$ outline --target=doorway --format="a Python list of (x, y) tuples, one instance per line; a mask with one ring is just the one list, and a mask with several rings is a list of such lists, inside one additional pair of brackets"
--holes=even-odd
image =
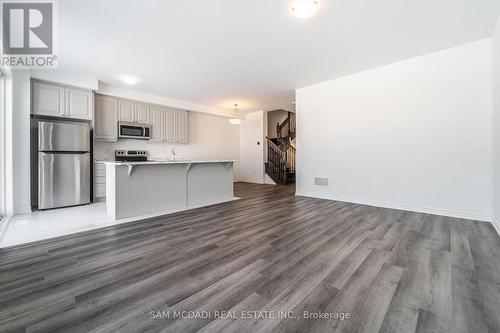
[(295, 113), (285, 110), (279, 109), (267, 112), (267, 126), (265, 166), (266, 175), (276, 184), (287, 185), (295, 184), (296, 164), (296, 126)]

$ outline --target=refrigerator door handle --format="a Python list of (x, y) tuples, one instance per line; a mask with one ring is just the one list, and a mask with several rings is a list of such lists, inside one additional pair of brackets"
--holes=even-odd
[(53, 142), (52, 140), (53, 136), (54, 122), (50, 122), (40, 121), (38, 131), (39, 135), (38, 139), (39, 145), (39, 150), (49, 150), (49, 151), (53, 149)]
[(53, 198), (54, 190), (54, 154), (39, 153), (39, 175), (38, 194), (39, 202), (38, 204), (40, 209), (52, 207), (54, 204), (54, 196)]

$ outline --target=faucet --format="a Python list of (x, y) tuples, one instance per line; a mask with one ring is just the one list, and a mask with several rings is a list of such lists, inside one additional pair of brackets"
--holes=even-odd
[(176, 147), (172, 148), (171, 153), (173, 156), (173, 160), (177, 159), (176, 158), (176, 155), (175, 148)]

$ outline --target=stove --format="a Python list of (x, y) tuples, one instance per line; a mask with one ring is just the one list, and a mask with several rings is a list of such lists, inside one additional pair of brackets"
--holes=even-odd
[(147, 161), (148, 159), (148, 155), (147, 151), (141, 150), (115, 150), (115, 161), (124, 162), (136, 162)]

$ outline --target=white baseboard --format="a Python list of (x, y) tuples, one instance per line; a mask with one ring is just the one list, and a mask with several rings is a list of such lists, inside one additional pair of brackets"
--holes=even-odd
[(242, 178), (241, 178), (236, 181), (241, 182), (243, 182), (257, 184), (265, 184), (264, 179), (260, 180), (261, 179)]
[(405, 204), (383, 202), (371, 200), (364, 200), (342, 197), (326, 197), (306, 194), (298, 193), (297, 191), (296, 195), (299, 196), (312, 197), (329, 200), (352, 203), (358, 204), (392, 209), (409, 211), (450, 217), (473, 220), (492, 223), (492, 217), (479, 213), (463, 211), (425, 207)]
[(277, 185), (266, 173), (264, 181), (265, 184), (273, 185)]

